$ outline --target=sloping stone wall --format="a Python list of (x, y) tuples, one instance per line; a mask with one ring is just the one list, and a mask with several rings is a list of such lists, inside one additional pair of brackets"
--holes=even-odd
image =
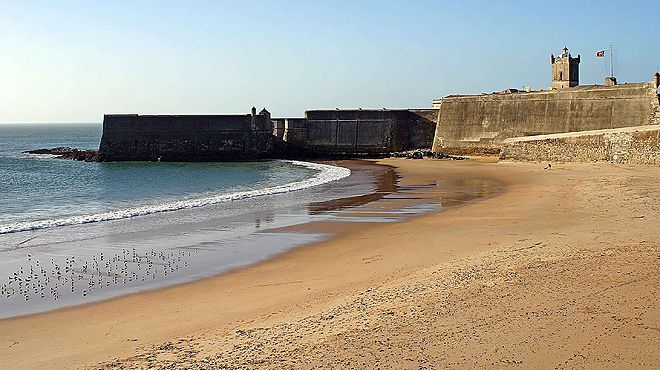
[(452, 96), (443, 98), (439, 104), (440, 110), (433, 148), (433, 152), (451, 154), (498, 153), (506, 138), (535, 135), (628, 127), (652, 124), (660, 118), (660, 109), (657, 92), (652, 83), (639, 83), (613, 86), (582, 86), (552, 91), (532, 92), (502, 93), (472, 96)]
[(644, 126), (617, 129), (601, 130), (512, 138), (504, 140), (500, 156), (504, 160), (543, 162), (604, 162), (626, 164), (651, 164), (660, 165), (660, 125), (648, 125)]

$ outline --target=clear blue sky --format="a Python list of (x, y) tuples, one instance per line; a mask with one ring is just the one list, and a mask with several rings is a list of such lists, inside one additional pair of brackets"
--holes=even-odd
[(615, 75), (623, 82), (650, 81), (654, 72), (660, 69), (660, 1), (358, 1), (164, 1), (14, 1), (0, 0), (0, 122), (101, 122), (103, 113), (247, 113), (252, 106), (266, 107), (276, 116), (301, 116), (306, 108), (387, 108), (429, 107), (432, 99), (454, 93), (478, 93), (523, 86), (546, 87), (550, 84), (549, 54), (567, 46), (573, 54), (581, 54), (581, 84), (601, 83), (607, 71), (604, 59), (596, 59), (595, 52), (615, 44)]

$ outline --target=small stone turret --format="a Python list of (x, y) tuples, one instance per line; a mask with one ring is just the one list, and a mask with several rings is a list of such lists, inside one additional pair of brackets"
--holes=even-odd
[(613, 86), (617, 85), (617, 82), (616, 77), (610, 76), (606, 77), (605, 76), (604, 82), (605, 86)]
[(264, 107), (259, 113), (259, 115), (267, 116), (266, 117), (266, 119), (269, 120), (271, 119), (271, 115), (269, 111)]
[(256, 131), (267, 130), (271, 130), (272, 132), (273, 127), (273, 123), (271, 119), (271, 113), (264, 108), (257, 115), (256, 108), (253, 107), (251, 113), (251, 129)]

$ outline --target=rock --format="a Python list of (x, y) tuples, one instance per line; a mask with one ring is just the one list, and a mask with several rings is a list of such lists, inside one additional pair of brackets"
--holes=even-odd
[(433, 157), (434, 155), (430, 149), (413, 149), (415, 150), (411, 150), (399, 152), (392, 152), (388, 155), (391, 157), (397, 157), (413, 159), (421, 159), (425, 157)]
[(98, 150), (82, 150), (74, 148), (68, 147), (56, 147), (58, 148), (46, 149), (41, 149), (25, 151), (24, 153), (42, 155), (54, 155), (62, 159), (75, 160), (89, 162), (94, 162), (98, 161)]
[(435, 153), (431, 156), (434, 158), (439, 159), (459, 160), (463, 160), (467, 159), (466, 157), (449, 155), (441, 153)]

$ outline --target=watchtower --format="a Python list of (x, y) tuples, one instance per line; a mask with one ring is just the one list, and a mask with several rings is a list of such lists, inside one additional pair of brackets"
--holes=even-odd
[(551, 54), (552, 74), (552, 89), (560, 89), (568, 87), (579, 86), (579, 72), (580, 54), (575, 59), (568, 53), (568, 49), (565, 47), (562, 54), (556, 57)]

